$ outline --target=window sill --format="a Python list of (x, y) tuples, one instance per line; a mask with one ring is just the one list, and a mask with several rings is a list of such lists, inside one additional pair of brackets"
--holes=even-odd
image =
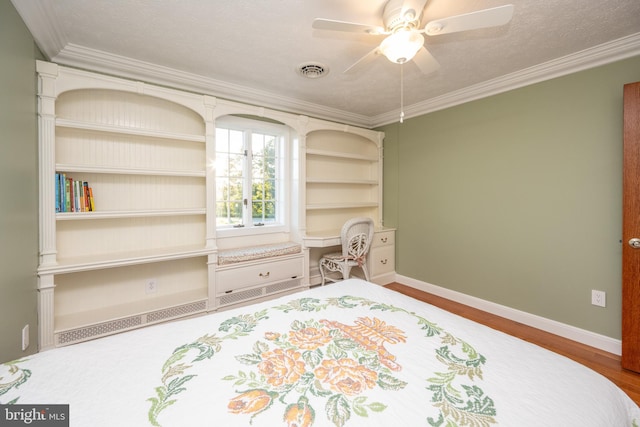
[(222, 238), (228, 237), (245, 236), (289, 232), (289, 227), (285, 225), (277, 224), (279, 225), (268, 225), (256, 227), (229, 228), (219, 229), (216, 230), (217, 237)]

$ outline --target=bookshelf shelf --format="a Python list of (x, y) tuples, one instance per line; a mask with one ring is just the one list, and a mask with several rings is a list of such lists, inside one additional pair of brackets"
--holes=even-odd
[(374, 208), (378, 207), (378, 202), (362, 202), (358, 203), (354, 202), (352, 203), (342, 203), (320, 204), (308, 204), (306, 207), (307, 210), (326, 210), (347, 209), (370, 208)]
[(196, 209), (176, 209), (154, 210), (126, 211), (102, 211), (80, 212), (72, 212), (56, 213), (56, 221), (94, 220), (99, 219), (136, 218), (141, 217), (181, 216), (196, 215), (206, 215), (206, 208), (198, 208)]
[(83, 173), (106, 174), (129, 175), (169, 176), (184, 177), (200, 177), (204, 178), (206, 173), (204, 170), (189, 170), (167, 169), (124, 168), (89, 166), (65, 164), (56, 164), (56, 170), (60, 172), (73, 173)]
[(204, 135), (164, 131), (134, 127), (119, 126), (108, 124), (61, 118), (56, 118), (56, 127), (84, 130), (98, 132), (121, 134), (127, 135), (144, 136), (155, 138), (187, 141), (200, 142), (204, 143), (206, 139)]
[(327, 150), (319, 149), (307, 149), (306, 153), (310, 156), (327, 157), (337, 158), (342, 159), (348, 159), (356, 161), (373, 162), (378, 162), (379, 160), (378, 155), (365, 155), (357, 153), (344, 152)]
[(346, 180), (327, 178), (308, 178), (306, 181), (307, 184), (330, 185), (355, 185), (376, 186), (380, 184), (377, 180), (357, 179), (344, 179)]
[(40, 274), (65, 274), (136, 265), (154, 263), (205, 256), (212, 253), (211, 249), (200, 246), (194, 246), (192, 247), (177, 247), (157, 248), (152, 250), (124, 252), (100, 255), (86, 256), (80, 256), (69, 258), (60, 258), (57, 265), (41, 267), (38, 272)]

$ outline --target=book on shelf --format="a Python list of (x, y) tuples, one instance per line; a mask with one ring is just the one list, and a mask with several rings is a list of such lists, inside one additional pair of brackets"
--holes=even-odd
[(56, 212), (89, 212), (95, 210), (95, 202), (93, 198), (93, 191), (88, 182), (72, 178), (63, 173), (55, 173), (55, 206)]

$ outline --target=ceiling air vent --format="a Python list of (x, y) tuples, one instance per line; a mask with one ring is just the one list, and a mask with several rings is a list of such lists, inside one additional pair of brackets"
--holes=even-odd
[(319, 78), (327, 74), (330, 70), (325, 65), (317, 63), (304, 63), (298, 66), (298, 73), (304, 77), (308, 78), (313, 79)]

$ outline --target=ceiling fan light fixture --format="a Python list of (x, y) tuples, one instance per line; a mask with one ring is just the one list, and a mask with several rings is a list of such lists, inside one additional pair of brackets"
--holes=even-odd
[(402, 64), (412, 59), (423, 45), (424, 43), (424, 37), (418, 30), (404, 28), (395, 32), (384, 39), (380, 46), (381, 52), (392, 62)]

